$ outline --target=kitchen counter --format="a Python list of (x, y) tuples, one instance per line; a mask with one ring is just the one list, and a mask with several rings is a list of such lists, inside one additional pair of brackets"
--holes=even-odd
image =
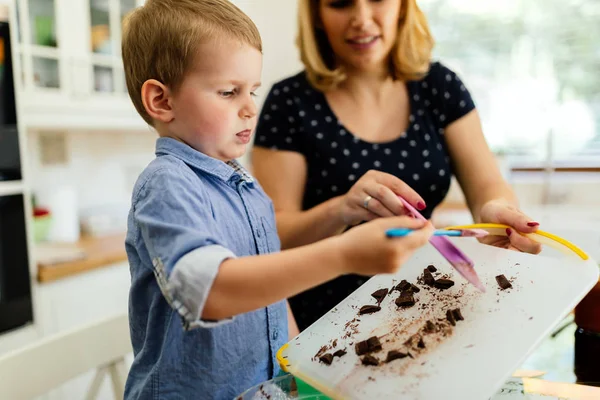
[(83, 237), (79, 242), (72, 244), (51, 244), (45, 243), (35, 247), (35, 251), (38, 268), (38, 281), (42, 283), (54, 281), (66, 277), (92, 270), (105, 267), (115, 263), (127, 261), (124, 243), (125, 239), (125, 233), (102, 237)]

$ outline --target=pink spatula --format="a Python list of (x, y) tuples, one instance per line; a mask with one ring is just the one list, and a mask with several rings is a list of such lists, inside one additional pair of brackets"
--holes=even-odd
[[(473, 261), (469, 258), (446, 237), (442, 236), (433, 236), (428, 240), (452, 266), (470, 283), (483, 292), (485, 292), (485, 288), (482, 284), (475, 270)], [(426, 220), (413, 206), (400, 196), (398, 196), (404, 207), (411, 213), (414, 218)]]

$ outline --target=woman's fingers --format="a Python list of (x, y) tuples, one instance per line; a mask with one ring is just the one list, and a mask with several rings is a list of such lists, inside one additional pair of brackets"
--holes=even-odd
[[(401, 202), (395, 194), (387, 187), (381, 184), (374, 183), (364, 187), (365, 193), (373, 198), (369, 203), (369, 210), (382, 216), (405, 215), (405, 210)], [(376, 205), (377, 208), (371, 208), (371, 203), (373, 200), (377, 200)]]
[(537, 254), (541, 252), (541, 244), (538, 243), (520, 234), (516, 231), (510, 228), (507, 228), (506, 231), (508, 237), (510, 241), (510, 245), (520, 251), (533, 254)]
[(401, 196), (418, 210), (422, 210), (426, 208), (425, 200), (413, 189), (407, 184), (398, 178), (390, 174), (377, 171), (374, 175), (376, 182), (388, 188), (397, 196)]

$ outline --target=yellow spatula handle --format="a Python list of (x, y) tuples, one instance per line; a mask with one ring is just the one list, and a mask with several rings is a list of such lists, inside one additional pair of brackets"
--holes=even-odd
[[(588, 260), (589, 256), (580, 248), (565, 239), (553, 234), (538, 229), (535, 233), (519, 233), (541, 244), (547, 245), (570, 255), (572, 251), (584, 260)], [(511, 227), (507, 225), (490, 223), (482, 223), (478, 224), (474, 224), (448, 227), (443, 228), (447, 230), (468, 229), (482, 229), (487, 231), (492, 235), (507, 236), (506, 229)]]

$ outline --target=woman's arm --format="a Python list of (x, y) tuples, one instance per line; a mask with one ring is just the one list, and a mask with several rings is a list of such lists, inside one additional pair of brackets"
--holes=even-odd
[[(306, 211), (301, 210), (307, 171), (305, 158), (299, 152), (267, 150), (258, 147), (253, 149), (252, 161), (254, 174), (274, 203), (277, 220), (277, 226), (282, 246), (285, 249), (312, 243), (334, 235), (343, 231), (345, 227), (354, 225), (363, 221), (369, 221), (379, 217), (386, 217), (405, 214), (397, 195), (402, 196), (415, 207), (421, 210), (425, 208), (424, 200), (408, 185), (393, 175), (372, 170), (364, 174), (345, 195), (332, 198)], [(364, 201), (369, 196), (368, 209), (364, 209)]]
[[(517, 199), (513, 191), (501, 174), (494, 157), (488, 146), (483, 134), (478, 111), (474, 110), (447, 126), (445, 136), (457, 179), (460, 184), (475, 222), (489, 222), (505, 224), (511, 226), (518, 232), (528, 233), (534, 232), (539, 224), (531, 219), (520, 211)], [(509, 239), (487, 238), (483, 242), (500, 246), (513, 248), (532, 253), (537, 253), (541, 250), (540, 245), (520, 235), (516, 234), (508, 229)]]
[(304, 193), (307, 167), (305, 159), (300, 153), (289, 151), (275, 151), (255, 146), (252, 151), (253, 172), (274, 204), (276, 215), (278, 232), (283, 249), (296, 247), (314, 242), (334, 235), (343, 230), (346, 225), (342, 220), (339, 212), (341, 197), (333, 198), (309, 210), (302, 212), (302, 200)]
[(514, 206), (518, 206), (518, 201), (514, 193), (501, 174), (494, 157), (488, 146), (484, 137), (478, 112), (474, 110), (447, 126), (445, 136), (457, 179), (464, 193), (475, 222), (481, 222), (480, 213), (482, 206), (490, 200), (502, 199)]

